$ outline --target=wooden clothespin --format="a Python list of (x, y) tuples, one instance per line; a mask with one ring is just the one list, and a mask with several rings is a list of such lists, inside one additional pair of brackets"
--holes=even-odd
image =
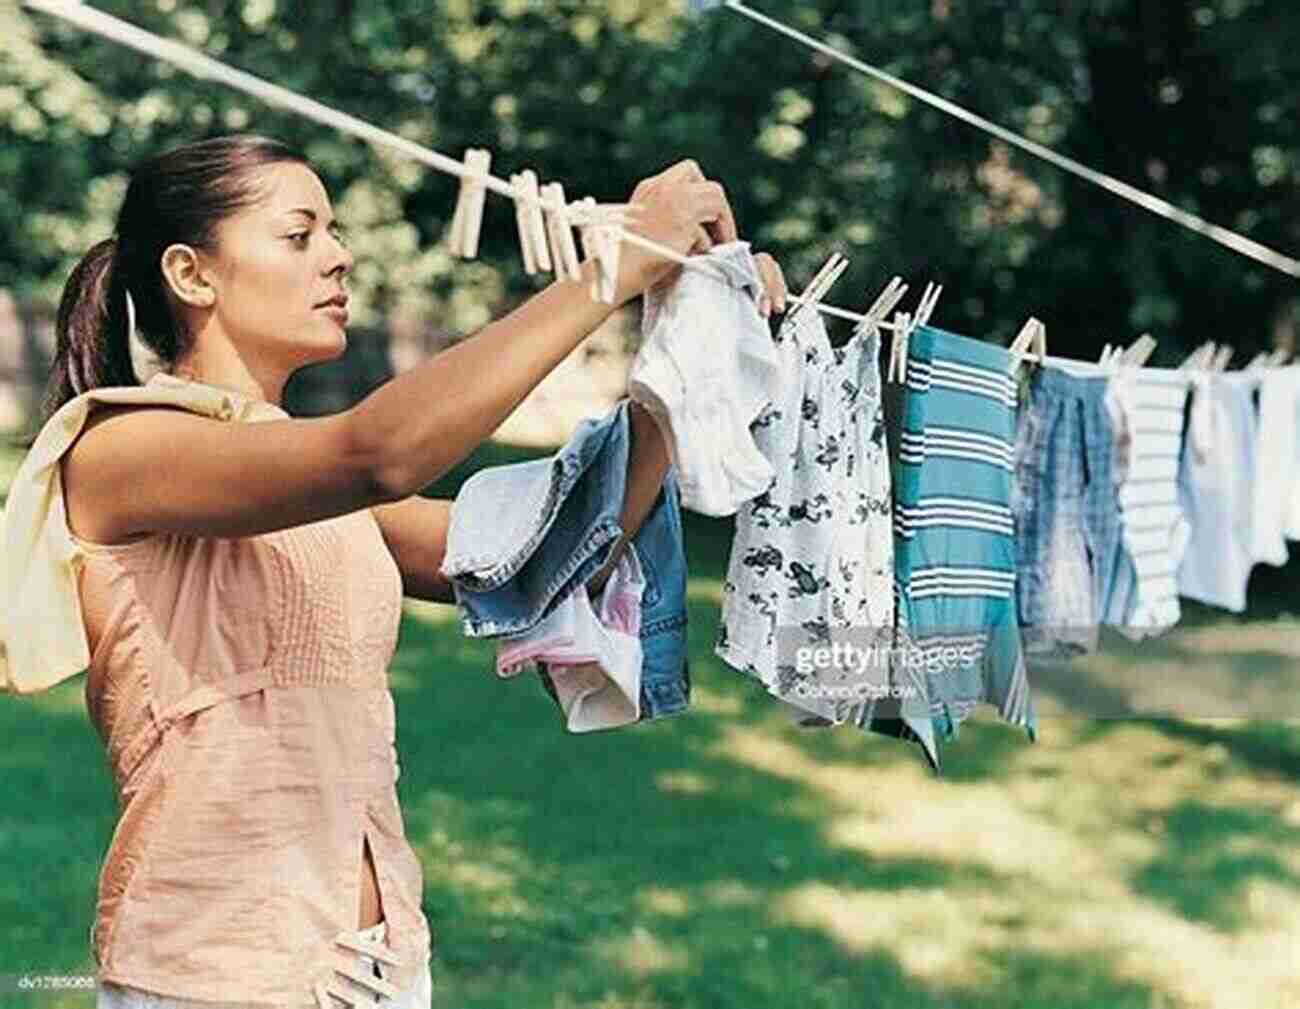
[(855, 336), (860, 337), (870, 336), (876, 333), (885, 319), (893, 310), (908, 290), (908, 286), (903, 282), (901, 277), (895, 276), (857, 324), (855, 328)]
[(909, 342), (912, 334), (918, 327), (927, 323), (942, 291), (942, 286), (928, 282), (915, 313), (900, 313), (896, 315), (889, 353), (889, 374), (891, 378), (897, 372), (899, 382), (905, 382)]
[(467, 174), (461, 178), (460, 190), (448, 237), (448, 246), (451, 254), (462, 258), (471, 259), (476, 257), (478, 248), (486, 194), (485, 180), (490, 171), (492, 153), (488, 150), (470, 148), (465, 153), (464, 158)]
[(557, 280), (580, 280), (581, 272), (577, 249), (573, 237), (569, 211), (563, 185), (559, 182), (554, 182), (542, 187), (541, 195), (556, 208), (545, 211), (546, 224)]
[(552, 268), (542, 211), (538, 201), (539, 193), (536, 175), (531, 169), (512, 175), (511, 182), (515, 192), (516, 211), (521, 245), (526, 271), (531, 275), (541, 271), (549, 272)]
[(1184, 361), (1180, 366), (1180, 370), (1202, 370), (1207, 368), (1215, 353), (1216, 345), (1211, 341), (1207, 341), (1195, 349)]
[(1216, 372), (1223, 372), (1236, 351), (1229, 345), (1225, 344), (1219, 347), (1218, 353), (1213, 358), (1209, 366), (1209, 370)]
[(804, 291), (798, 298), (792, 299), (794, 306), (787, 314), (787, 322), (794, 318), (802, 308), (814, 306), (821, 301), (849, 264), (849, 260), (836, 251), (828, 259)]
[(1008, 348), (1013, 360), (1013, 371), (1025, 360), (1035, 360), (1041, 364), (1047, 356), (1045, 325), (1038, 319), (1031, 317)]
[(942, 285), (927, 283), (926, 289), (923, 294), (911, 325), (911, 329), (915, 330), (918, 326), (927, 325), (943, 289)]
[(596, 274), (591, 287), (592, 299), (611, 304), (615, 301), (623, 230), (634, 205), (600, 205), (590, 196), (574, 203), (572, 212), (577, 222), (584, 256), (595, 263)]
[(894, 325), (891, 338), (887, 374), (887, 381), (903, 383), (906, 381), (906, 370), (909, 338), (914, 327), (911, 313), (900, 312), (895, 314)]
[(1157, 345), (1157, 341), (1148, 333), (1144, 333), (1129, 347), (1122, 352), (1121, 359), (1123, 364), (1135, 367), (1140, 367), (1145, 364)]

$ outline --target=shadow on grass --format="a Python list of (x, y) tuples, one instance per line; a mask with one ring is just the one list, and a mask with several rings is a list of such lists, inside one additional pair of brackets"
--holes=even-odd
[(1133, 877), (1133, 888), (1151, 899), (1172, 906), (1180, 915), (1230, 932), (1244, 927), (1250, 917), (1244, 901), (1246, 887), (1254, 880), (1270, 880), (1300, 890), (1300, 876), (1288, 868), (1276, 852), (1300, 845), (1300, 830), (1264, 809), (1183, 801), (1164, 815), (1165, 850)]

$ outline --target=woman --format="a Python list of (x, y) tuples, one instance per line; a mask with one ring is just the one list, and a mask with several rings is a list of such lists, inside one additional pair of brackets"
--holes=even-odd
[[(291, 419), (278, 407), (285, 382), (296, 369), (343, 353), (351, 256), (338, 237), (326, 189), (301, 155), (271, 139), (236, 135), (190, 144), (144, 162), (133, 174), (113, 238), (94, 246), (72, 274), (59, 307), (57, 352), (45, 416), (96, 388), (137, 385), (127, 336), (130, 317), (165, 369), (150, 385), (189, 397), (184, 406), (99, 404), (59, 458), (68, 530), (84, 558), (78, 585), (91, 658), (86, 685), (88, 709), (105, 743), (119, 792), (120, 818), (101, 876), (94, 932), (100, 1005), (187, 1005), (192, 1001), (301, 1006), (397, 997), (403, 1005), (429, 1005), (430, 932), (421, 908), (421, 866), (406, 841), (393, 785), (397, 772), (386, 664), (395, 644), (402, 595), (451, 603), (450, 586), (439, 576), (451, 505), (416, 494), (481, 444), (544, 377), (617, 308), (681, 267), (629, 243), (623, 247), (615, 305), (591, 300), (592, 263), (579, 281), (556, 282), (484, 331), (382, 385), (351, 410), (318, 419)], [(683, 254), (738, 237), (724, 189), (686, 160), (636, 186), (637, 232)], [(634, 405), (621, 543), (634, 534), (657, 496), (669, 466), (664, 442), (651, 418)], [(785, 286), (775, 261), (760, 254), (765, 312), (784, 307)], [(613, 558), (590, 584), (598, 590)]]

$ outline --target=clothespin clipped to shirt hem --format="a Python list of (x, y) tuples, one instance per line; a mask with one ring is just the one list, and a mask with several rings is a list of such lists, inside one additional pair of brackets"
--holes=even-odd
[(468, 173), (461, 178), (460, 190), (451, 225), (448, 240), (449, 251), (454, 256), (473, 260), (477, 255), (486, 195), (485, 179), (490, 173), (492, 155), (488, 149), (467, 149), (463, 158)]
[(930, 318), (936, 306), (943, 289), (942, 285), (928, 283), (919, 304), (910, 329), (914, 330), (920, 326), (928, 324)]
[(838, 252), (833, 252), (800, 296), (789, 298), (795, 307), (788, 312), (786, 318), (787, 323), (793, 320), (802, 308), (812, 308), (822, 300), (849, 265), (849, 260)]
[(1045, 324), (1032, 316), (1023, 327), (1008, 349), (1013, 361), (1013, 371), (1017, 370), (1024, 360), (1043, 362), (1047, 356)]
[(928, 281), (914, 315), (910, 313), (896, 313), (891, 340), (889, 359), (888, 380), (893, 381), (896, 373), (898, 383), (906, 382), (908, 350), (912, 333), (920, 326), (927, 324), (942, 291), (942, 286)]
[(901, 277), (895, 276), (866, 312), (855, 328), (855, 337), (865, 337), (875, 334), (889, 314), (903, 298), (909, 287), (903, 282)]
[(906, 381), (906, 367), (909, 337), (913, 328), (911, 313), (897, 312), (895, 317), (891, 341), (886, 381), (902, 383)]
[(1148, 333), (1144, 333), (1131, 345), (1120, 354), (1121, 363), (1128, 366), (1140, 368), (1147, 362), (1157, 345), (1157, 341)]
[(1180, 370), (1203, 370), (1207, 368), (1216, 350), (1216, 345), (1210, 340), (1201, 345), (1188, 356), (1180, 366)]

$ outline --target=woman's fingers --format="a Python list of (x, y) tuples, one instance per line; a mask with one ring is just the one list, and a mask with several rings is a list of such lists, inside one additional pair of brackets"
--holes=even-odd
[(688, 255), (694, 255), (708, 252), (712, 249), (714, 243), (711, 237), (705, 228), (701, 225), (695, 226), (696, 237), (694, 243), (688, 252)]
[[(778, 313), (785, 312), (788, 290), (782, 269), (777, 261), (769, 253), (757, 253), (754, 258), (764, 287), (764, 293), (760, 299), (760, 310), (765, 317), (769, 315), (773, 305)], [(765, 303), (768, 310), (763, 310)]]
[(724, 189), (721, 184), (709, 180), (692, 184), (692, 193), (699, 220), (705, 225), (715, 242), (721, 244), (737, 240), (738, 235), (733, 213)]

